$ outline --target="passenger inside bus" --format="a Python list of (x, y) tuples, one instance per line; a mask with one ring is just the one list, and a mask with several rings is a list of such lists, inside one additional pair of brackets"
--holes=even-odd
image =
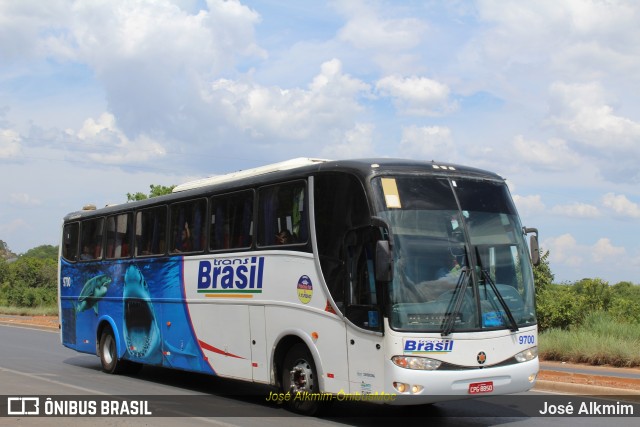
[(185, 222), (184, 226), (180, 234), (180, 239), (176, 242), (176, 246), (173, 252), (176, 253), (186, 252), (190, 252), (192, 249), (191, 239), (191, 235), (188, 222)]
[(276, 243), (276, 244), (280, 245), (284, 245), (292, 243), (294, 243), (294, 239), (291, 233), (286, 229), (285, 229), (275, 235)]
[(93, 254), (91, 252), (89, 245), (84, 245), (83, 248), (80, 258), (82, 260), (92, 260), (95, 258)]

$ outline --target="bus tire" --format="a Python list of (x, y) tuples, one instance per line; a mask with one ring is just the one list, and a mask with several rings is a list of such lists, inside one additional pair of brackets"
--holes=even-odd
[(98, 355), (99, 355), (103, 371), (110, 374), (133, 373), (137, 373), (140, 369), (142, 365), (138, 363), (134, 363), (124, 360), (118, 358), (116, 341), (113, 332), (110, 327), (105, 327), (101, 335), (98, 348)]
[(282, 388), (284, 393), (290, 393), (291, 396), (287, 403), (290, 410), (297, 413), (307, 415), (315, 415), (319, 413), (323, 406), (320, 398), (318, 377), (317, 372), (313, 358), (306, 345), (301, 342), (292, 346), (287, 353), (284, 359), (282, 373)]

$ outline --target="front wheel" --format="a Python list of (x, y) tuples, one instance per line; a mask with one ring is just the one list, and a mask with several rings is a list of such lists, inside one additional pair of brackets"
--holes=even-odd
[(105, 327), (101, 335), (98, 347), (98, 355), (100, 359), (103, 371), (110, 374), (131, 373), (137, 373), (142, 366), (141, 364), (127, 361), (118, 358), (116, 341), (113, 332), (110, 327)]
[(319, 380), (313, 358), (306, 345), (300, 343), (291, 347), (284, 359), (282, 375), (282, 388), (284, 393), (290, 392), (291, 398), (288, 402), (289, 408), (295, 412), (306, 415), (316, 415), (324, 405), (319, 392)]

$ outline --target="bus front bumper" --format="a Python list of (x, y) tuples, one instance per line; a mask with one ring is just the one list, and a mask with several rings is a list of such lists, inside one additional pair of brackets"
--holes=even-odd
[(389, 360), (385, 361), (385, 381), (384, 394), (393, 394), (396, 398), (390, 399), (385, 399), (383, 403), (399, 405), (418, 405), (450, 400), (516, 393), (527, 391), (534, 387), (539, 369), (539, 358), (528, 361), (511, 365), (496, 367), (488, 367), (483, 369), (428, 371), (412, 370), (399, 367)]

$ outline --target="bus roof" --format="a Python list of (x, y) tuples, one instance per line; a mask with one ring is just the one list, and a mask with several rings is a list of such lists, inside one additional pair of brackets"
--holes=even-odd
[(327, 160), (323, 159), (305, 158), (296, 158), (290, 160), (254, 168), (239, 171), (227, 174), (214, 176), (189, 182), (176, 186), (173, 190), (174, 193), (192, 189), (235, 181), (250, 177), (263, 175), (270, 173), (294, 169), (310, 165), (326, 162)]
[(342, 172), (354, 174), (362, 178), (373, 175), (394, 174), (425, 174), (476, 178), (504, 181), (502, 177), (492, 172), (475, 168), (444, 162), (383, 158), (360, 159), (350, 160), (329, 160), (313, 158), (297, 158), (282, 162), (188, 182), (175, 187), (172, 194), (139, 201), (107, 206), (99, 209), (88, 205), (82, 210), (70, 213), (63, 219), (66, 221), (88, 216), (100, 215), (137, 208), (162, 202), (178, 200), (208, 191), (233, 191), (240, 188), (258, 185), (265, 185), (276, 182), (305, 177), (318, 172)]

